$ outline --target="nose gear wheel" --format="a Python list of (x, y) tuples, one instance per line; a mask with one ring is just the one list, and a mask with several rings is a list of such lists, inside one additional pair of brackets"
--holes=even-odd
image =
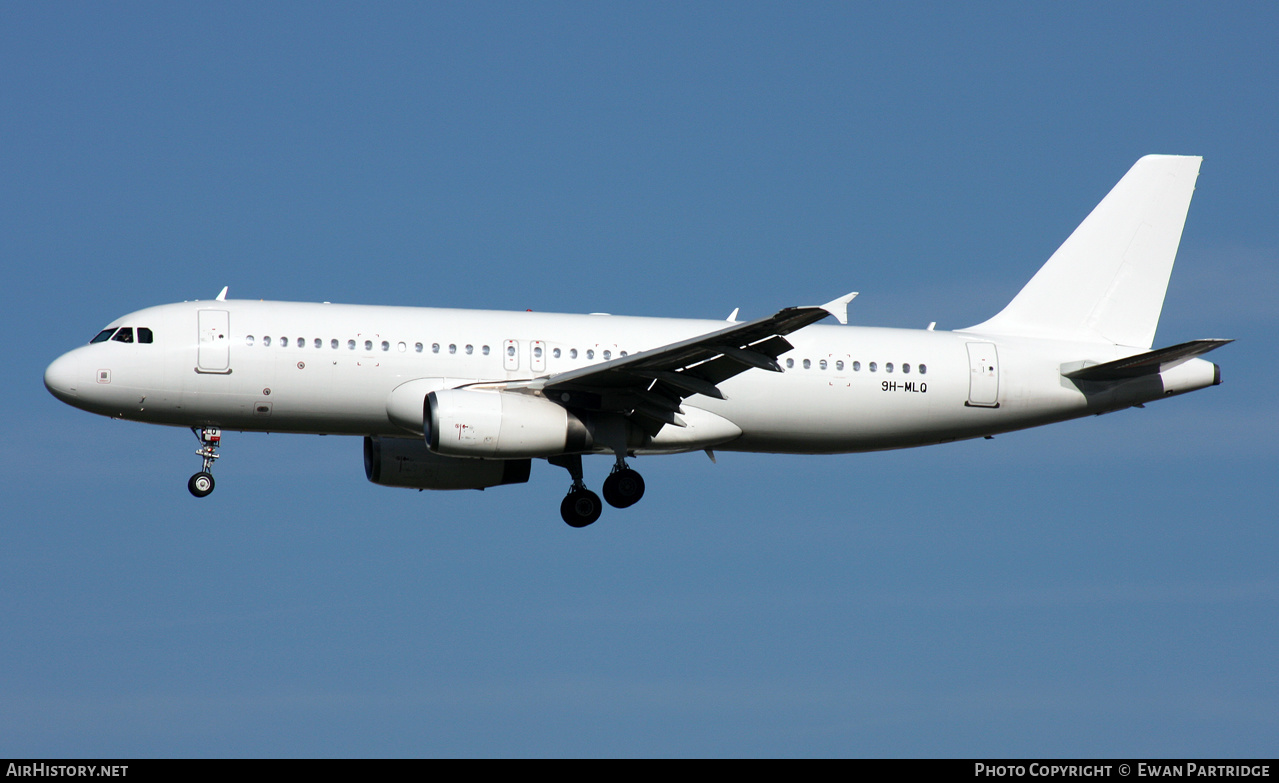
[(191, 476), (188, 482), (188, 489), (193, 496), (200, 498), (207, 496), (213, 491), (215, 484), (211, 471), (214, 461), (219, 458), (218, 450), (221, 438), (221, 429), (214, 427), (196, 428), (192, 427), (192, 431), (201, 442), (201, 448), (195, 452), (203, 460), (201, 471)]

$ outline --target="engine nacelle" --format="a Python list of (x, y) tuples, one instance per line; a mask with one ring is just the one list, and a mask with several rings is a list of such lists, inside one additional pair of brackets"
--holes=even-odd
[(519, 393), (466, 389), (448, 389), (430, 392), (426, 397), (425, 438), (430, 450), (441, 455), (457, 457), (490, 457), (505, 458), (544, 457), (588, 451), (593, 447), (593, 439), (583, 422), (564, 408), (542, 397)]
[(458, 459), (432, 453), (421, 439), (365, 436), (364, 441), (365, 476), (372, 482), (379, 485), (434, 490), (479, 489), (506, 484), (526, 483), (530, 478), (531, 459), (496, 460), (486, 459)]

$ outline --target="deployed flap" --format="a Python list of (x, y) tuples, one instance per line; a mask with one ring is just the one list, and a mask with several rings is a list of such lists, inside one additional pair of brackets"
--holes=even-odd
[(1097, 381), (1113, 381), (1130, 379), (1146, 375), (1157, 374), (1234, 341), (1227, 339), (1204, 339), (1189, 342), (1132, 356), (1102, 364), (1088, 366), (1062, 373), (1064, 377), (1074, 380)]
[(623, 413), (639, 420), (652, 435), (666, 424), (683, 425), (677, 414), (684, 398), (697, 394), (723, 399), (717, 384), (752, 368), (781, 372), (776, 358), (793, 347), (783, 336), (826, 318), (831, 312), (824, 307), (791, 307), (767, 317), (733, 325), (716, 331), (624, 357), (556, 374), (527, 384), (526, 388), (542, 389), (548, 398), (559, 401), (567, 407)]

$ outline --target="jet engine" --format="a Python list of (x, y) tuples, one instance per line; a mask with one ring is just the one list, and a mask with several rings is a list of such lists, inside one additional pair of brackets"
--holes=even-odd
[(528, 394), (468, 389), (445, 389), (427, 394), (424, 416), (426, 442), (432, 452), (443, 456), (505, 458), (544, 457), (589, 451), (593, 446), (593, 439), (588, 429), (579, 418), (560, 406), (542, 397)]
[(408, 438), (365, 436), (364, 441), (364, 456), (366, 477), (373, 483), (385, 486), (440, 490), (477, 489), (507, 484), (527, 483), (531, 469), (531, 459), (496, 460), (492, 459), (462, 459), (443, 456), (430, 452), (422, 439)]

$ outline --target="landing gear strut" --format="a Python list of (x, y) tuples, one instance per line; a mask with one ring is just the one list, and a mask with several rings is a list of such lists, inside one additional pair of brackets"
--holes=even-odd
[(552, 464), (565, 468), (569, 471), (573, 484), (561, 504), (561, 514), (564, 521), (572, 527), (579, 528), (585, 527), (595, 522), (602, 512), (602, 505), (599, 496), (584, 486), (581, 455), (568, 455), (547, 459)]
[(560, 515), (570, 527), (585, 527), (600, 518), (600, 513), (604, 508), (604, 504), (600, 503), (600, 496), (585, 488), (587, 483), (582, 480), (582, 454), (570, 454), (563, 457), (552, 457), (546, 461), (568, 471), (568, 475), (573, 478), (573, 485), (560, 503)]
[(201, 448), (197, 450), (196, 455), (202, 457), (203, 462), (201, 471), (191, 476), (188, 482), (188, 488), (192, 495), (199, 498), (205, 497), (213, 491), (215, 484), (211, 471), (213, 463), (219, 457), (218, 450), (221, 438), (221, 429), (213, 427), (197, 428), (192, 427), (192, 431), (201, 442)]
[[(585, 527), (597, 521), (601, 514), (602, 508), (600, 497), (586, 487), (583, 478), (581, 454), (547, 458), (549, 463), (569, 470), (573, 484), (561, 504), (561, 515), (565, 522), (575, 528)], [(626, 508), (638, 502), (644, 494), (645, 484), (640, 474), (627, 466), (623, 458), (619, 455), (617, 462), (602, 488), (605, 501), (617, 508)]]

